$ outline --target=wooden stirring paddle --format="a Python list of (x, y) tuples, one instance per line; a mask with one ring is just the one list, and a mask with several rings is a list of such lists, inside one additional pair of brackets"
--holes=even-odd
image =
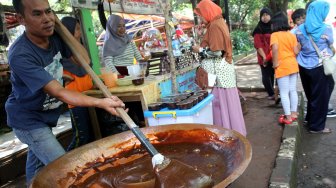
[[(210, 177), (204, 174), (190, 166), (179, 161), (172, 159), (167, 158), (160, 154), (148, 140), (138, 127), (125, 111), (125, 110), (121, 108), (117, 108), (116, 110), (136, 137), (138, 138), (141, 143), (146, 149), (152, 157), (152, 163), (155, 170), (156, 178), (156, 186), (164, 188), (177, 187), (197, 187), (201, 188), (206, 187), (212, 187), (214, 183)], [(95, 83), (98, 87), (103, 93), (105, 97), (111, 97), (112, 95), (107, 88), (102, 82), (89, 65), (89, 57), (85, 49), (70, 33), (55, 15), (56, 19), (55, 24), (55, 30), (61, 37), (71, 50), (73, 55), (92, 78)]]

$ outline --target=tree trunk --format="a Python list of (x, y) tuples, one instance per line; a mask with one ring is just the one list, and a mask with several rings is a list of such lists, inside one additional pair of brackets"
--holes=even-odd
[(288, 0), (269, 0), (269, 6), (270, 8), (273, 12), (273, 14), (277, 12), (282, 11), (286, 14), (287, 14), (288, 2)]
[[(192, 7), (192, 11), (193, 10), (195, 9), (197, 4), (197, 0), (191, 0)], [(197, 16), (193, 11), (194, 20), (195, 25), (198, 25), (198, 21)]]
[(226, 23), (227, 23), (230, 30), (231, 30), (230, 22), (229, 13), (229, 9), (228, 0), (224, 0), (225, 13), (224, 11), (225, 17)]

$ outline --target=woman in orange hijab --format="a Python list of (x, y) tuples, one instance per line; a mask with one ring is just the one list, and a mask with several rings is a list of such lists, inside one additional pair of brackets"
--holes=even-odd
[(214, 95), (213, 108), (214, 124), (220, 126), (240, 132), (244, 137), (246, 134), (246, 130), (239, 97), (238, 90), (236, 86), (236, 79), (234, 66), (232, 60), (232, 46), (228, 27), (222, 16), (222, 12), (221, 8), (210, 0), (202, 0), (197, 6), (194, 11), (199, 17), (204, 25), (206, 25), (207, 30), (200, 45), (193, 46), (193, 51), (198, 52), (202, 52), (205, 54), (205, 58), (200, 65), (209, 73), (214, 74), (217, 76), (216, 84), (211, 93)]

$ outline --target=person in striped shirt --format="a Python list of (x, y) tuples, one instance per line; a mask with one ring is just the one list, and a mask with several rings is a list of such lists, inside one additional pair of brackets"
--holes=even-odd
[(126, 32), (125, 23), (123, 18), (117, 15), (111, 15), (109, 16), (106, 27), (106, 33), (103, 48), (103, 57), (105, 66), (111, 71), (120, 75), (128, 75), (127, 66), (133, 65), (134, 58), (138, 61), (143, 59), (140, 53), (132, 39)]

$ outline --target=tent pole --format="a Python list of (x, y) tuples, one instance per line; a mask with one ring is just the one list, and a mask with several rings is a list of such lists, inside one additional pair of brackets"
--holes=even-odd
[[(169, 23), (171, 20), (170, 18), (172, 17), (171, 10), (171, 2), (172, 1), (168, 0), (166, 2), (166, 7), (163, 7), (164, 10), (165, 24), (166, 37), (168, 45), (168, 54), (170, 65), (171, 74), (172, 88), (172, 92), (173, 94), (177, 93), (176, 75), (175, 60), (175, 59), (172, 53), (173, 49), (172, 48), (172, 40), (171, 31), (171, 27)], [(161, 1), (161, 0), (160, 1), (161, 5), (163, 5)]]

